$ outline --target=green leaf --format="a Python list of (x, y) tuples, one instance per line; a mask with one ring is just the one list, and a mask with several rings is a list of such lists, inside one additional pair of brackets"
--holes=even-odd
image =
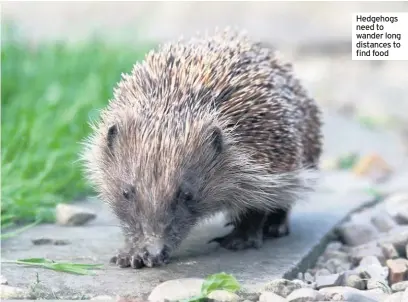
[(223, 273), (219, 273), (208, 276), (202, 286), (201, 291), (202, 295), (206, 296), (213, 291), (218, 290), (225, 290), (230, 292), (234, 292), (240, 289), (240, 286), (237, 280), (231, 275), (221, 272)]
[(359, 155), (355, 153), (349, 153), (351, 154), (347, 154), (339, 158), (338, 163), (339, 168), (344, 170), (351, 169), (355, 164), (359, 158)]

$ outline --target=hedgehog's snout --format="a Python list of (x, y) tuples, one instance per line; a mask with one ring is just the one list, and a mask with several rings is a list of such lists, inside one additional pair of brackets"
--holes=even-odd
[(143, 250), (142, 259), (146, 266), (150, 267), (159, 265), (166, 264), (169, 262), (170, 254), (170, 249), (167, 245), (160, 242), (156, 242), (148, 245), (147, 244)]

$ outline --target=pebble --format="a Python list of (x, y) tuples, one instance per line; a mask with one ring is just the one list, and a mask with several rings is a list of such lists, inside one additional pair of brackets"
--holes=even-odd
[(357, 246), (371, 241), (377, 238), (378, 234), (377, 230), (372, 224), (364, 223), (350, 222), (346, 222), (338, 227), (337, 231), (338, 231), (339, 235), (346, 244), (352, 246)]
[(56, 206), (56, 222), (61, 225), (70, 226), (80, 226), (85, 224), (96, 218), (96, 214), (88, 209), (79, 206), (61, 203)]
[(402, 302), (405, 300), (402, 300), (404, 292), (399, 292), (395, 293), (391, 295), (383, 301), (386, 302)]
[(362, 291), (363, 294), (377, 301), (384, 301), (391, 293), (392, 292), (388, 293), (384, 292), (383, 288), (378, 288), (374, 289), (366, 290)]
[(272, 292), (280, 296), (285, 298), (292, 292), (297, 289), (299, 289), (302, 287), (300, 282), (297, 282), (285, 279), (277, 279), (270, 282), (264, 286), (263, 291), (267, 291)]
[(342, 281), (342, 275), (338, 274), (333, 274), (329, 275), (322, 275), (316, 276), (315, 281), (316, 279), (316, 288), (319, 289), (327, 287), (338, 286), (336, 285), (341, 285)]
[(362, 259), (359, 266), (354, 270), (359, 273), (362, 277), (366, 278), (367, 273), (369, 278), (380, 280), (386, 280), (388, 276), (388, 269), (387, 267), (383, 267), (377, 258), (373, 256), (367, 256)]
[(204, 281), (203, 279), (195, 278), (181, 278), (167, 281), (160, 284), (153, 289), (148, 298), (149, 301), (154, 302), (162, 302), (166, 299), (171, 301), (178, 300), (187, 299), (199, 295), (201, 291), (201, 287)]
[(351, 302), (378, 302), (378, 300), (370, 297), (365, 294), (364, 291), (358, 292), (354, 292), (346, 291), (343, 295), (343, 297), (344, 301)]
[(324, 295), (320, 293), (316, 290), (309, 288), (303, 288), (295, 290), (293, 292), (286, 297), (286, 300), (290, 302), (302, 302), (315, 301), (319, 301), (324, 299)]
[(346, 276), (345, 275), (345, 280), (344, 285), (350, 287), (355, 288), (360, 290), (364, 290), (366, 287), (366, 283), (362, 278), (357, 275), (353, 274), (350, 275)]
[(326, 252), (331, 251), (340, 251), (342, 249), (343, 245), (340, 241), (334, 241), (330, 242), (327, 246), (325, 250)]
[(331, 275), (331, 272), (327, 269), (323, 268), (318, 270), (317, 271), (315, 275), (316, 277), (319, 276), (324, 276)]
[(307, 271), (304, 275), (304, 280), (309, 283), (311, 283), (315, 281), (315, 278), (308, 272)]
[(372, 218), (371, 219), (371, 223), (381, 232), (387, 232), (397, 226), (397, 224), (393, 218), (389, 215), (386, 213), (381, 212), (374, 214)]
[(391, 259), (387, 260), (387, 265), (389, 269), (389, 280), (390, 284), (394, 284), (403, 281), (407, 274), (408, 268), (408, 259), (399, 258), (397, 259)]
[(364, 257), (369, 256), (375, 256), (380, 262), (384, 264), (386, 259), (385, 258), (382, 249), (376, 244), (378, 243), (372, 243), (365, 245), (361, 246), (350, 249), (350, 256), (351, 262), (355, 265), (359, 264)]
[(394, 284), (392, 284), (391, 289), (395, 292), (405, 291), (408, 287), (408, 281), (402, 281)]
[(367, 290), (379, 289), (383, 288), (384, 285), (382, 285), (387, 283), (387, 282), (383, 280), (373, 279), (368, 279), (367, 282)]
[(394, 259), (399, 257), (399, 254), (395, 247), (390, 243), (381, 243), (380, 246), (384, 256), (387, 260), (390, 259)]
[(10, 285), (0, 285), (0, 298), (3, 299), (25, 299), (29, 298), (29, 295), (27, 291), (21, 288), (9, 286)]
[(7, 285), (8, 284), (8, 280), (2, 275), (0, 275), (0, 284), (3, 285)]
[(221, 302), (237, 302), (240, 298), (237, 294), (224, 290), (216, 290), (212, 292), (206, 297)]
[(332, 250), (334, 251), (327, 250), (329, 251), (325, 251), (324, 255), (323, 253), (325, 259), (336, 259), (342, 262), (349, 262), (349, 255), (345, 252), (337, 250)]
[(278, 295), (272, 292), (267, 291), (263, 291), (265, 292), (262, 292), (259, 298), (259, 302), (287, 302), (287, 300), (281, 296)]
[[(323, 294), (325, 298), (325, 300), (344, 301), (344, 295), (345, 293), (350, 291), (359, 292), (357, 289), (345, 286), (332, 286), (334, 287), (329, 287), (320, 289), (319, 292)], [(340, 300), (334, 300), (334, 298), (338, 299)]]
[[(402, 212), (407, 208), (408, 200), (408, 192), (399, 192), (397, 193), (391, 194), (389, 197), (385, 198), (384, 202), (386, 210), (388, 214), (399, 222), (397, 219), (401, 218), (402, 217), (398, 217), (400, 212)], [(408, 221), (404, 222), (408, 224)], [(402, 222), (399, 223), (403, 223), (403, 220)]]
[(401, 224), (408, 224), (408, 199), (407, 201), (407, 205), (406, 203), (405, 207), (401, 207), (399, 212), (398, 213), (396, 217), (396, 221)]

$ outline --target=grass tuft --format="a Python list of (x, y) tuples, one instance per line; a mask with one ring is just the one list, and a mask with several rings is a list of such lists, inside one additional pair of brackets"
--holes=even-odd
[(1, 201), (1, 227), (7, 227), (22, 223), (30, 223), (38, 220), (47, 221), (54, 219), (53, 210), (56, 203), (61, 201), (68, 202), (76, 197), (91, 192), (83, 178), (82, 169), (77, 161), (81, 147), (80, 143), (90, 133), (88, 122), (98, 116), (98, 110), (105, 106), (113, 93), (113, 88), (120, 78), (122, 72), (129, 72), (135, 62), (143, 58), (149, 46), (136, 49), (109, 45), (97, 40), (91, 40), (80, 45), (44, 44), (33, 48), (29, 43), (10, 38), (3, 39), (1, 53), (1, 162), (2, 166), (1, 177), (2, 192)]

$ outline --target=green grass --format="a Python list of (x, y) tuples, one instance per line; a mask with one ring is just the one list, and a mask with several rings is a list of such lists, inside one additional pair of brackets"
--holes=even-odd
[(149, 47), (145, 46), (137, 49), (108, 45), (95, 40), (76, 46), (69, 46), (62, 44), (42, 45), (35, 48), (24, 42), (18, 42), (11, 40), (2, 43), (1, 56), (1, 120), (1, 159), (2, 169), (1, 224), (3, 228), (18, 223), (25, 223), (52, 218), (55, 204), (60, 201), (69, 202), (79, 195), (90, 193), (90, 189), (84, 180), (82, 170), (77, 160), (81, 147), (81, 142), (89, 133), (90, 129), (88, 125), (89, 120), (97, 118), (99, 109), (105, 106), (113, 93), (113, 88), (119, 79), (122, 72), (129, 72), (136, 61), (142, 59)]

